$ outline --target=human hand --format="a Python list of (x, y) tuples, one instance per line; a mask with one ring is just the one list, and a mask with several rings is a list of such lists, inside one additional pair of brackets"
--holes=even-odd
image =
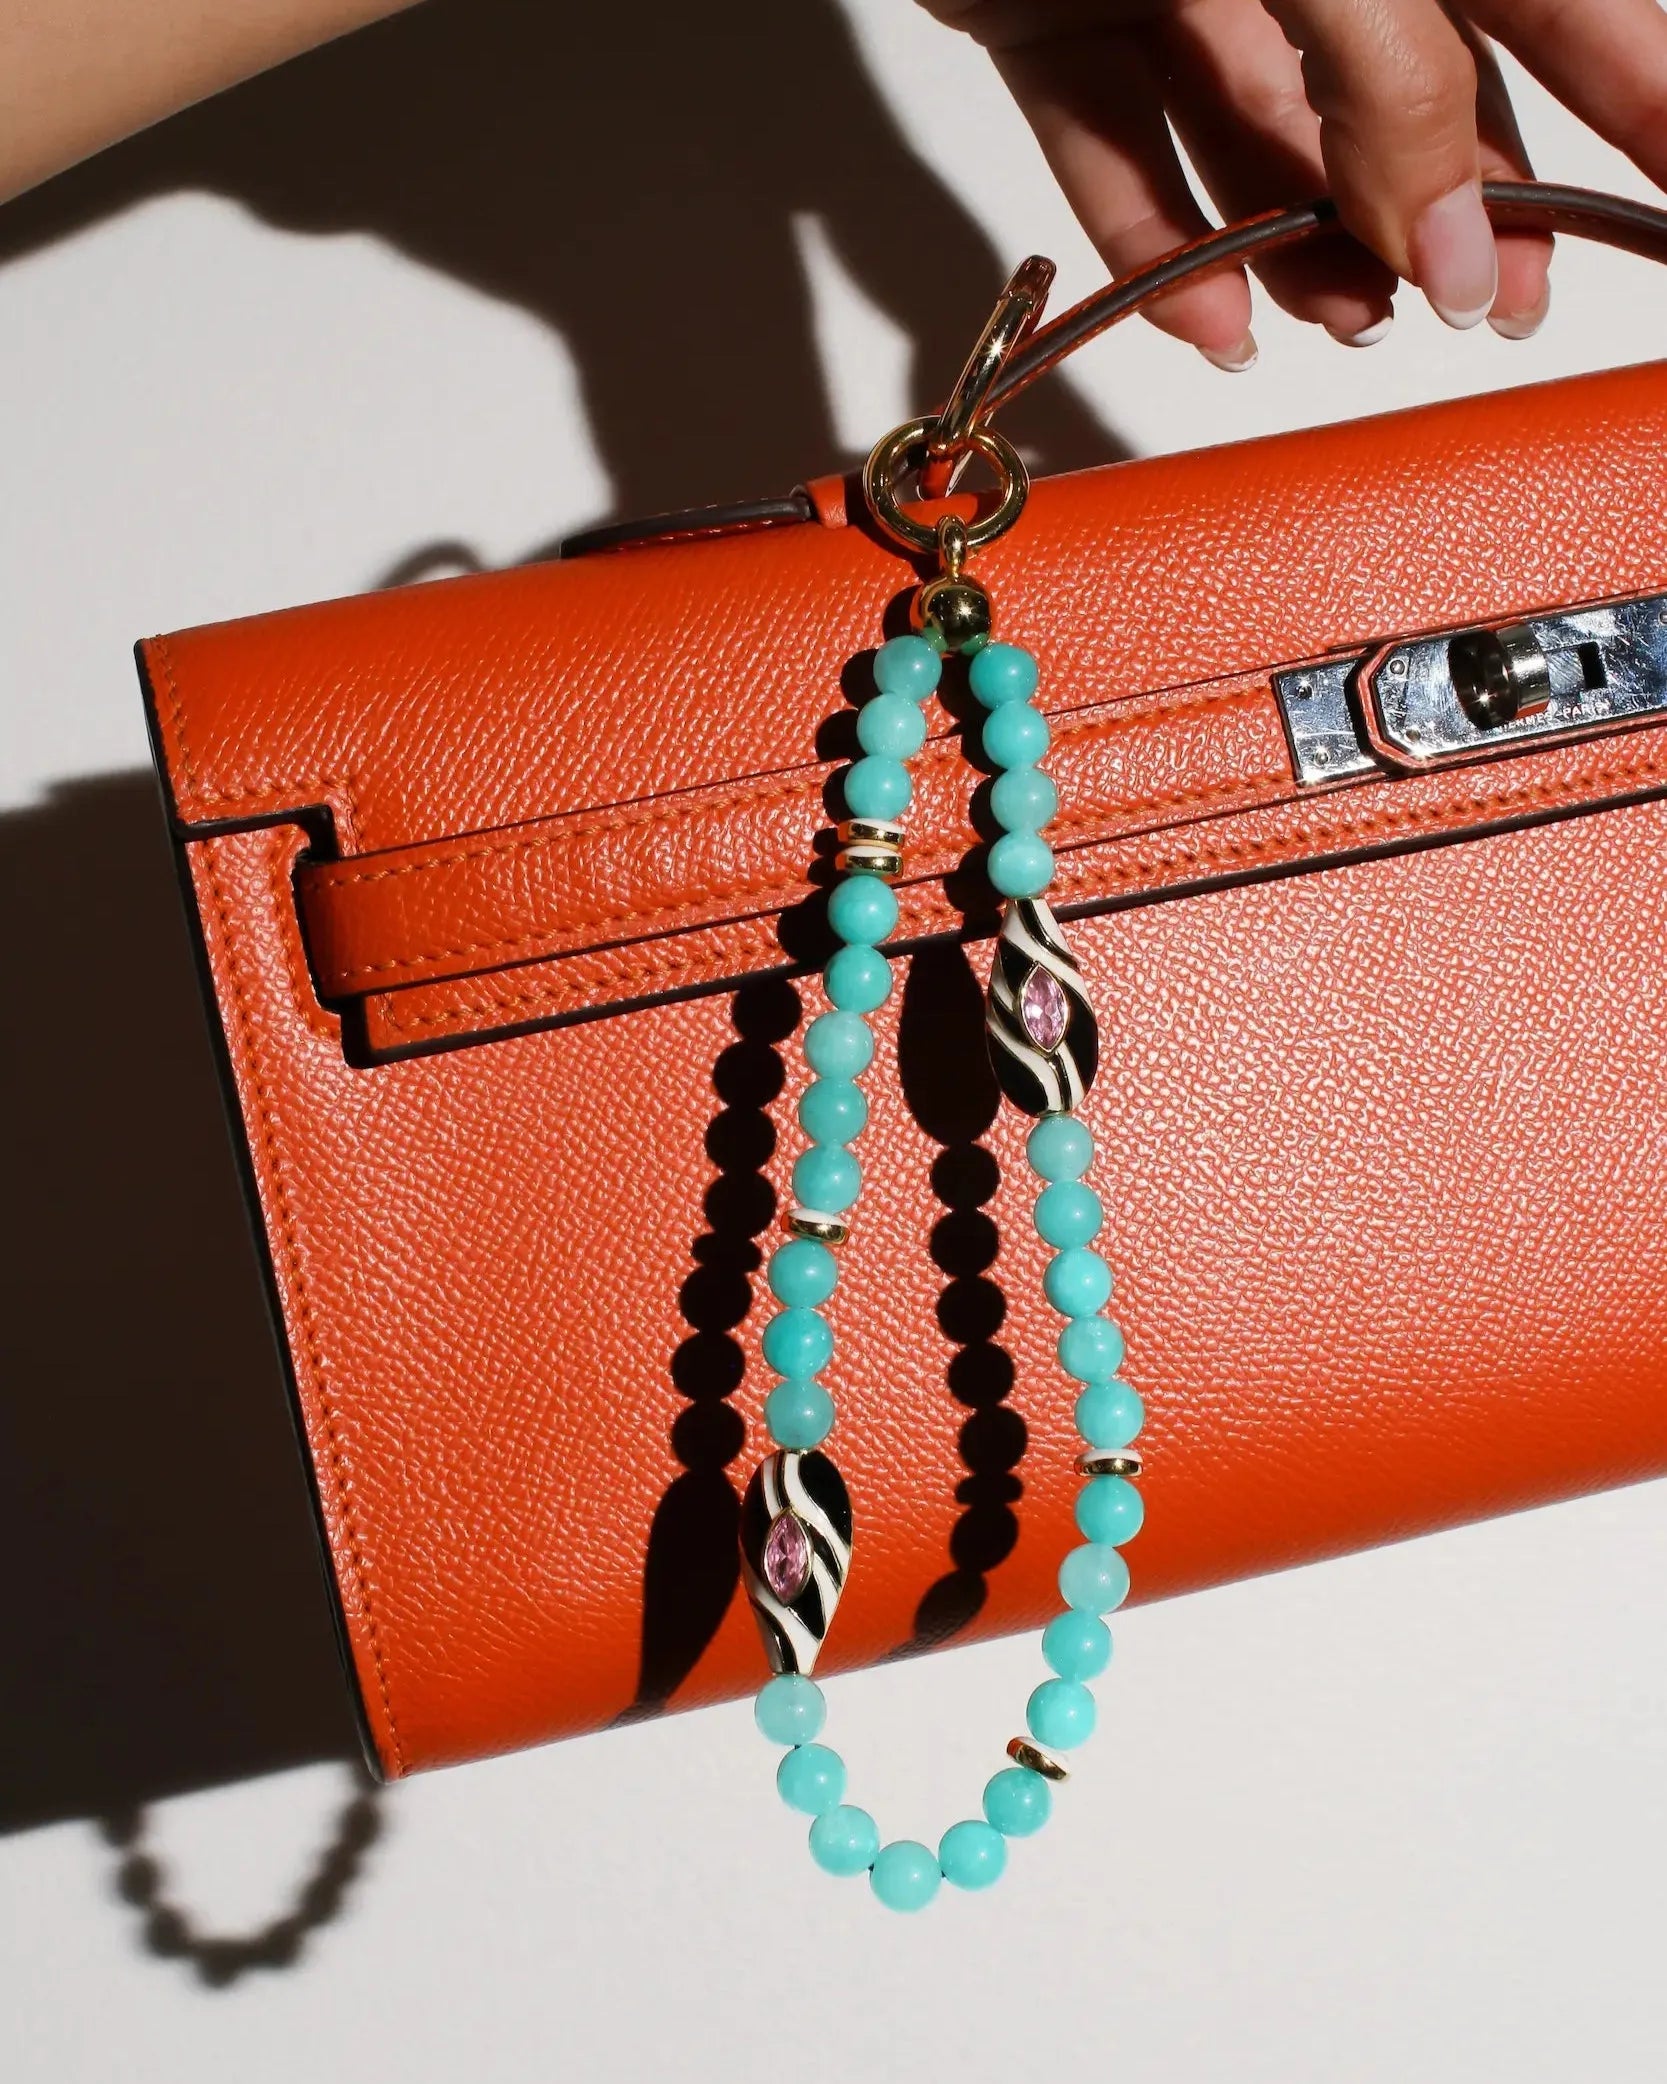
[[(1507, 339), (1528, 338), (1547, 311), (1550, 239), (1530, 233), (1493, 234), (1481, 202), (1480, 181), (1527, 177), (1530, 167), (1489, 38), (1497, 38), (1569, 108), (1659, 182), (1667, 175), (1667, 15), (1655, 0), (1094, 0), (922, 0), (935, 16), (985, 44), (1031, 126), (1072, 208), (1114, 275), (1125, 274), (1208, 229), (1169, 134), (1171, 123), (1212, 200), (1228, 221), (1330, 192), (1360, 248), (1334, 243), (1270, 260), (1260, 271), (1275, 302), (1351, 345), (1368, 345), (1389, 329), (1396, 276), (1417, 284), (1446, 323), (1463, 329), (1485, 318)], [(1228, 370), (1255, 360), (1248, 282), (1239, 270), (1192, 283), (1151, 308), (1154, 321)]]

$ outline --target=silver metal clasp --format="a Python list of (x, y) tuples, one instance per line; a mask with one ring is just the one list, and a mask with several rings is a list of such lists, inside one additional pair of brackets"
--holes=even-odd
[(1277, 673), (1274, 681), (1299, 781), (1308, 787), (1325, 786), (1373, 772), (1412, 772), (1489, 757), (1521, 744), (1570, 739), (1654, 714), (1667, 714), (1667, 594), (1571, 610), (1506, 624), (1382, 644), (1368, 652)]

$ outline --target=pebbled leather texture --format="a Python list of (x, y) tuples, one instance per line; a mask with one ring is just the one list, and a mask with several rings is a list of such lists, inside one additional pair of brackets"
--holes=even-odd
[[(144, 662), (365, 1712), (387, 1772), (480, 1755), (750, 1688), (765, 1667), (736, 1579), (735, 1507), (763, 1438), (760, 1267), (796, 1148), (797, 1025), (822, 1005), (805, 941), (824, 785), (845, 750), (843, 676), (912, 579), (823, 489), (818, 522), (409, 589), (151, 641)], [(1053, 481), (980, 566), (1015, 634), (1039, 650), (1072, 817), (1060, 883), (1103, 1025), (1104, 1067), (1090, 1100), (1133, 1380), (1148, 1400), (1148, 1521), (1131, 1559), (1148, 1598), (1667, 1470), (1667, 1260), (1661, 1184), (1667, 1159), (1667, 733), (1649, 726), (1457, 770), (1298, 793), (1270, 690), (1274, 669), (1401, 635), (1667, 587), (1667, 369), (1652, 367)], [(1074, 1439), (1023, 1181), (1022, 1123), (999, 1105), (980, 1042), (984, 923), (952, 686), (922, 789), (905, 929), (924, 938), (878, 1026), (864, 1197), (836, 1308), (837, 1458), (856, 1501), (855, 1561), (824, 1668), (1038, 1622), (1071, 1530)]]

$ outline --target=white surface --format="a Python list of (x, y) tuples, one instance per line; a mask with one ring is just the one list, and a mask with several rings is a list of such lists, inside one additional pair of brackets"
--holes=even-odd
[[(344, 1917), (314, 1937), (298, 1966), (214, 1992), (143, 1951), (92, 1827), (73, 1822), (0, 1841), (0, 2032), (14, 2083), (500, 2078), (918, 2079), (1324, 2080), (1656, 2078), (1667, 2061), (1659, 1879), (1667, 1846), (1667, 1514), (1656, 1486), (1129, 1616), (1096, 1741), (1051, 1831), (1016, 1850), (1003, 1887), (904, 1923), (812, 1870), (744, 1706), (671, 1720), (401, 1787)], [(564, 345), (539, 319), (365, 237), (276, 231), (220, 197), (155, 199), (0, 270), (0, 393), (4, 438), (1, 804), (26, 805), (59, 780), (142, 765), (146, 752), (127, 648), (136, 633), (373, 583), (424, 541), (456, 538), (501, 561), (609, 509), (609, 491)], [(1081, 360), (1081, 390), (1134, 447), (1178, 446), (1649, 353), (1667, 340), (1667, 278), (1570, 247), (1546, 335), (1527, 349), (1448, 335), (1409, 306), (1393, 343), (1362, 358), (1260, 312), (1261, 369), (1227, 380), (1157, 336), (1131, 330)], [(986, 1647), (834, 1684), (832, 1734), (888, 1833), (928, 1836), (970, 1812), (1038, 1669), (1031, 1643)], [(1035, 247), (1056, 254), (1069, 297), (1095, 269), (982, 60), (897, 0), (854, 0), (851, 12), (897, 118), (1010, 260)], [(320, 1768), (164, 1803), (155, 1816), (183, 1897), (233, 1928), (278, 1908), (339, 1797), (334, 1773)], [(906, 407), (907, 336), (861, 296), (819, 225), (798, 222), (839, 439), (856, 446)], [(1530, 89), (1525, 120), (1542, 167), (1562, 180), (1640, 184)]]

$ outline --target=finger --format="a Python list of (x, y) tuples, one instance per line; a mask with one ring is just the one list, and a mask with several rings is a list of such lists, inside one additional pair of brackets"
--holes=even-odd
[(1475, 325), (1492, 309), (1499, 284), (1493, 233), (1481, 201), (1475, 63), (1470, 50), (1436, 0), (1265, 0), (1269, 11), (1299, 50), (1309, 99), (1319, 118), (1325, 165), (1343, 222), (1400, 274), (1419, 284), (1440, 316), (1455, 328)]
[[(1157, 32), (1171, 119), (1207, 192), (1228, 221), (1307, 201), (1326, 187), (1319, 124), (1306, 98), (1298, 55), (1257, 0), (1197, 0)], [(1355, 241), (1332, 238), (1276, 257), (1257, 269), (1274, 299), (1298, 318), (1319, 323), (1347, 344), (1368, 344), (1388, 331), (1396, 277)]]
[[(1515, 230), (1495, 233), (1499, 282), (1488, 324), (1503, 337), (1519, 341), (1533, 336), (1545, 318), (1550, 302), (1549, 270), (1554, 242), (1549, 234)], [(1504, 78), (1490, 40), (1462, 19), (1457, 23), (1469, 46), (1477, 69), (1477, 107), (1480, 169), (1484, 179), (1529, 179), (1533, 171)]]
[[(1114, 276), (1126, 275), (1211, 228), (1188, 184), (1163, 113), (1161, 83), (1140, 46), (1126, 33), (1101, 32), (1052, 36), (1040, 41), (993, 49), (992, 56), (1031, 127), (1068, 202)], [(1255, 361), (1248, 280), (1240, 269), (1198, 280), (1149, 307), (1147, 315), (1162, 329), (1194, 345), (1218, 366), (1237, 371)]]
[(1467, 0), (1467, 13), (1512, 53), (1569, 109), (1627, 155), (1658, 185), (1667, 184), (1667, 17), (1653, 0), (1522, 0)]

